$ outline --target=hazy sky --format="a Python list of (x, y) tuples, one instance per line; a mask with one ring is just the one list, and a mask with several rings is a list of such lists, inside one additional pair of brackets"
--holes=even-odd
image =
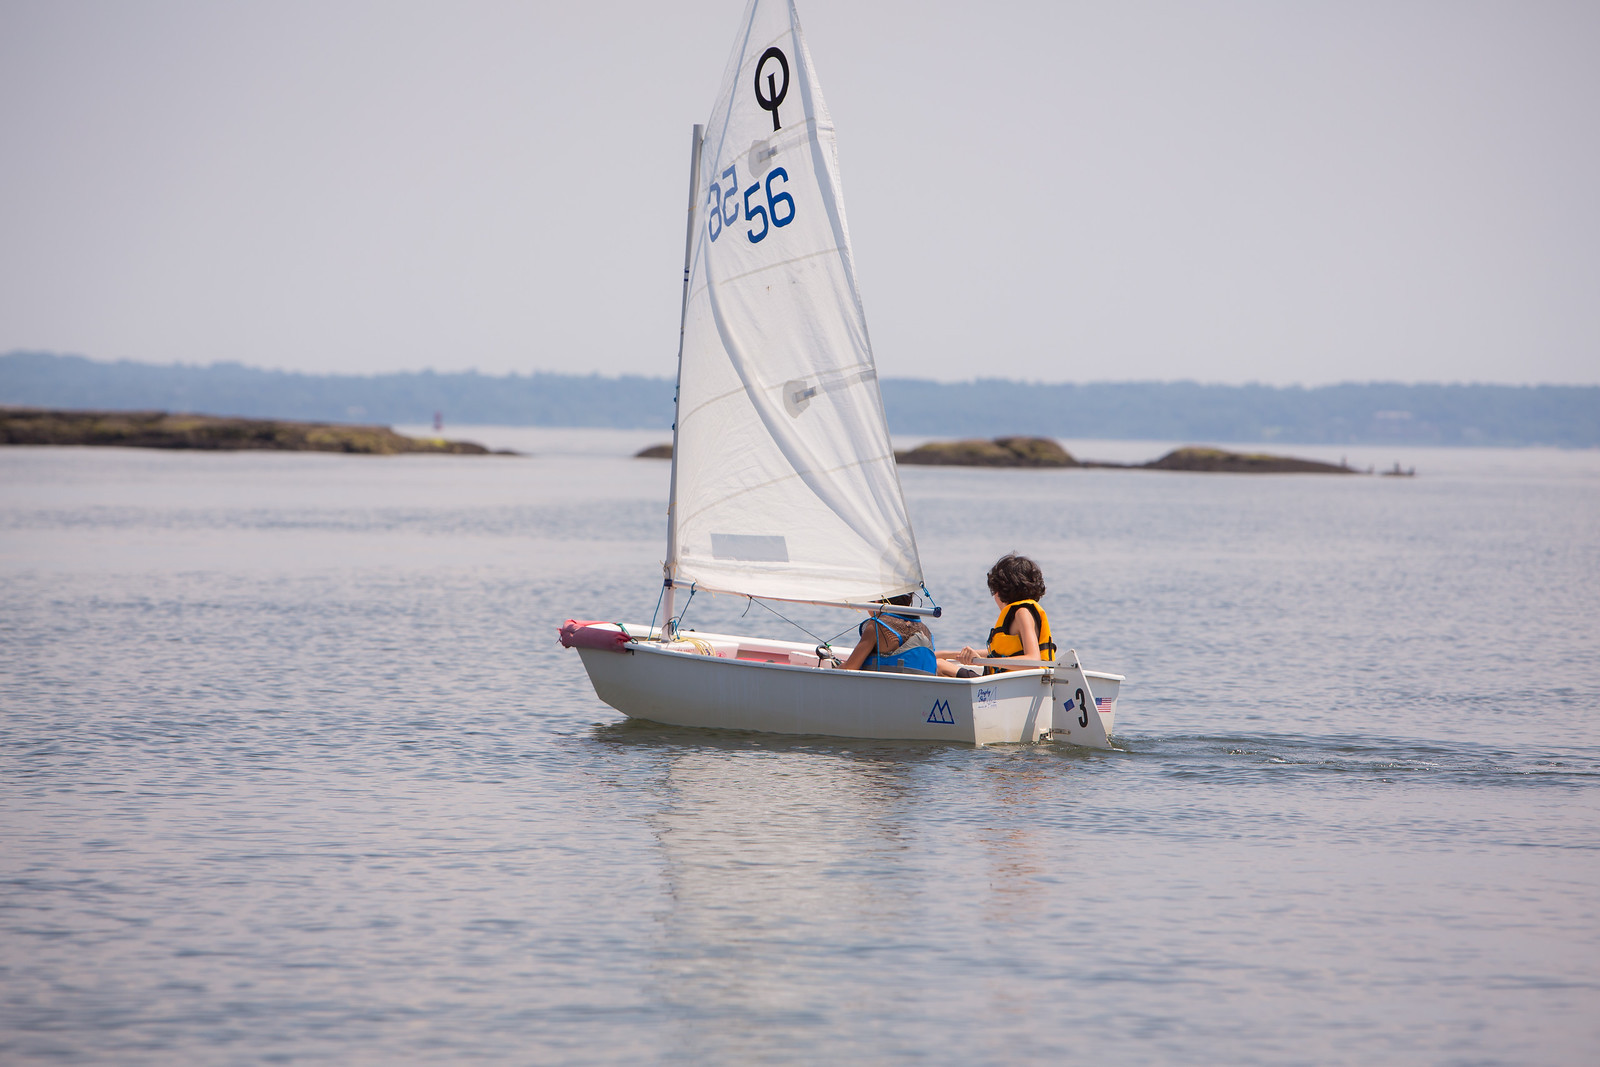
[[(799, 0), (809, 45), (837, 127), (847, 208), (879, 370), (888, 376), (1083, 380), (1600, 382), (1600, 4), (1515, 2), (984, 3)], [(672, 374), (676, 349), (690, 125), (706, 118), (738, 25), (743, 0), (595, 3), (0, 1), (0, 350), (41, 349), (115, 359), (363, 372), (422, 368)]]

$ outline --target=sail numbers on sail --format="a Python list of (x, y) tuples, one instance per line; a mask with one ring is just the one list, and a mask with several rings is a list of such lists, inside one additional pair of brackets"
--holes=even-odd
[[(794, 200), (788, 192), (774, 189), (774, 182), (781, 179), (786, 185), (790, 177), (783, 167), (773, 167), (767, 174), (764, 182), (759, 180), (743, 191), (742, 206), (744, 221), (752, 221), (759, 217), (761, 228), (759, 233), (752, 227), (745, 233), (751, 244), (764, 240), (772, 227), (784, 227), (794, 220), (796, 212)], [(707, 200), (708, 218), (707, 225), (709, 239), (715, 243), (726, 225), (731, 228), (741, 218), (736, 165), (730, 165), (719, 177), (728, 180), (726, 193), (720, 181), (710, 183)], [(752, 197), (762, 192), (764, 186), (766, 203), (751, 203)], [(733, 213), (724, 215), (724, 204), (731, 205)], [(780, 204), (784, 209), (780, 214)]]

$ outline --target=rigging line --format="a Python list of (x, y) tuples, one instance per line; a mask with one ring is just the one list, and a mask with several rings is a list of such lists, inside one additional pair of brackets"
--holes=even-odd
[[(650, 626), (650, 634), (656, 633), (655, 625), (660, 609), (666, 587), (664, 582), (662, 588), (658, 595), (658, 601), (652, 616), (652, 620)], [(664, 631), (660, 636), (665, 637)]]
[(793, 621), (771, 607), (763, 601), (750, 597), (750, 602), (758, 604), (784, 621), (805, 633), (814, 640), (822, 644), (831, 644), (802, 625)]
[(681, 625), (688, 608), (691, 603), (697, 589), (697, 583), (691, 583), (689, 598), (686, 599), (675, 620), (668, 620), (669, 625), (674, 633), (681, 630)]
[(853, 627), (848, 627), (841, 631), (832, 638), (824, 642), (825, 645), (832, 647), (832, 642), (850, 633)]

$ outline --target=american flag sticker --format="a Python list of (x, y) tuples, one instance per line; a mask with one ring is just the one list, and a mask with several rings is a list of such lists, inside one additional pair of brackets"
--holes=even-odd
[(1097, 711), (1106, 709), (1112, 702), (1109, 698), (1100, 697), (1096, 697), (1095, 702)]

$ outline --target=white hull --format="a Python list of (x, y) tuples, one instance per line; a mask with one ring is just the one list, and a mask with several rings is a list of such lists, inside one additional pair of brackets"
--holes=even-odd
[[(970, 679), (950, 679), (919, 675), (848, 671), (817, 667), (814, 648), (802, 644), (687, 631), (684, 641), (665, 646), (656, 642), (575, 642), (598, 697), (628, 717), (681, 726), (861, 738), (953, 741), (974, 744), (1030, 742), (1055, 736), (1090, 747), (1109, 748), (1120, 676), (1080, 671), (1072, 654), (1053, 670), (1023, 670)], [(587, 633), (647, 633), (647, 628), (591, 623), (583, 628)], [(1080, 705), (1078, 690), (1090, 694)]]

